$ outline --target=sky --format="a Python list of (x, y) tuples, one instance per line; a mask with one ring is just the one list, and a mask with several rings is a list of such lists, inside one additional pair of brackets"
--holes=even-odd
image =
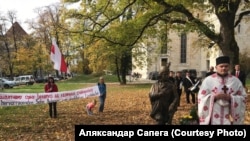
[(2, 16), (6, 15), (7, 11), (16, 11), (17, 16), (17, 20), (27, 33), (28, 31), (28, 25), (26, 25), (25, 21), (28, 20), (34, 19), (36, 17), (37, 13), (34, 12), (34, 9), (41, 7), (47, 6), (53, 4), (58, 3), (61, 1), (59, 0), (0, 0), (0, 15)]

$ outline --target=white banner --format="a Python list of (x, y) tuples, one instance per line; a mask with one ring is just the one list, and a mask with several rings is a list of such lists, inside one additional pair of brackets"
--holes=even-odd
[(60, 92), (44, 93), (0, 93), (0, 106), (17, 106), (26, 105), (39, 104), (43, 104), (51, 102), (55, 102), (62, 101), (77, 99), (81, 98), (85, 98), (89, 97), (98, 96), (100, 95), (100, 92), (97, 85), (92, 87), (86, 88), (77, 90)]

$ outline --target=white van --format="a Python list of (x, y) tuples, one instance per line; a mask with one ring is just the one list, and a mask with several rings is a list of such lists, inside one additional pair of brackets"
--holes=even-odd
[(21, 75), (23, 76), (15, 77), (14, 80), (15, 82), (20, 85), (33, 85), (35, 81), (33, 75)]

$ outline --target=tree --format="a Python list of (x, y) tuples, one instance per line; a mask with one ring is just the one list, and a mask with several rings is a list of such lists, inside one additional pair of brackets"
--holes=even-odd
[[(29, 45), (29, 42), (26, 42), (28, 38), (28, 35), (19, 24), (16, 19), (16, 12), (14, 11), (8, 11), (7, 13), (7, 17), (1, 17), (1, 21), (0, 19), (1, 25), (1, 47), (2, 51), (1, 56), (2, 60), (6, 60), (3, 63), (5, 64), (1, 66), (4, 66), (5, 74), (8, 74), (12, 79), (13, 77), (13, 72), (15, 68), (14, 60), (16, 59), (16, 55), (17, 51), (21, 46), (25, 46)], [(8, 29), (7, 30), (7, 25), (11, 24), (10, 25), (12, 26)]]
[[(89, 19), (84, 17), (83, 13), (88, 12), (88, 8), (84, 8), (84, 11), (83, 11), (79, 13), (76, 11), (69, 11), (70, 18), (75, 17), (73, 18), (78, 19), (71, 24), (75, 25), (77, 25), (72, 27), (78, 27), (79, 27), (79, 23), (84, 23), (84, 25), (80, 26), (80, 30), (83, 30), (86, 34), (84, 35), (88, 34), (89, 38), (88, 40), (85, 40), (85, 48), (87, 47), (89, 51), (93, 50), (88, 48), (92, 46), (92, 48), (99, 44), (100, 40), (101, 40), (102, 44), (95, 53), (100, 53), (101, 55), (92, 54), (87, 56), (92, 57), (93, 62), (95, 63), (90, 64), (95, 73), (97, 70), (96, 64), (98, 67), (103, 69), (102, 71), (107, 68), (109, 66), (113, 66), (111, 65), (102, 65), (104, 60), (111, 60), (108, 62), (110, 62), (115, 65), (115, 67), (116, 73), (121, 84), (126, 84), (126, 76), (129, 71), (132, 67), (132, 52), (133, 46), (124, 46), (124, 44), (130, 40), (131, 33), (133, 32), (133, 28), (128, 29), (126, 25), (118, 27), (120, 24), (118, 23), (125, 23), (131, 19), (132, 19), (132, 11), (128, 10), (125, 15), (120, 19), (122, 20), (117, 19), (114, 23), (110, 25), (113, 28), (109, 28), (101, 33), (100, 31), (98, 34), (98, 30), (102, 30), (98, 27), (95, 28), (95, 26), (92, 22), (96, 20), (98, 21), (98, 19)], [(95, 12), (98, 8), (98, 7), (102, 7), (104, 3), (99, 3), (99, 5), (95, 8), (92, 7), (96, 4), (93, 2), (89, 1), (85, 3), (84, 4), (83, 8), (84, 7), (86, 6), (94, 9), (89, 10), (93, 12), (88, 13), (91, 14), (87, 17), (93, 17), (97, 16), (98, 18), (98, 14)], [(119, 40), (123, 42), (123, 44), (118, 44), (107, 41), (108, 38), (104, 38), (102, 39), (101, 34), (105, 34), (109, 36), (109, 38), (115, 38), (118, 37), (117, 40), (119, 37)], [(110, 9), (108, 10), (112, 10), (107, 13), (112, 15), (115, 10)], [(70, 31), (76, 33), (81, 34), (81, 31), (77, 30), (79, 31), (72, 31), (74, 28)], [(106, 55), (106, 59), (99, 59), (97, 58), (105, 57)], [(105, 68), (99, 66), (102, 66), (107, 67)], [(122, 33), (124, 33), (122, 35), (118, 35)], [(98, 22), (105, 20), (103, 19)], [(79, 22), (76, 21), (81, 21)], [(98, 60), (96, 61), (93, 60)]]
[[(72, 17), (82, 21), (87, 21), (89, 26), (86, 27), (82, 30), (78, 32), (86, 33), (84, 34), (96, 38), (101, 38), (111, 43), (120, 45), (129, 48), (140, 42), (142, 37), (149, 37), (145, 35), (147, 30), (152, 27), (161, 29), (160, 23), (163, 21), (166, 24), (170, 24), (172, 29), (183, 32), (196, 32), (201, 35), (205, 35), (210, 41), (218, 45), (223, 54), (230, 56), (232, 66), (237, 63), (239, 63), (239, 48), (235, 39), (234, 29), (241, 21), (244, 16), (250, 13), (249, 8), (249, 1), (235, 0), (193, 0), (189, 1), (185, 0), (154, 0), (150, 1), (140, 0), (131, 0), (125, 1), (109, 0), (105, 1), (98, 0), (94, 1), (82, 1), (83, 11), (74, 11), (73, 16)], [(207, 21), (204, 15), (209, 15), (215, 15), (218, 21), (220, 27), (219, 31), (216, 31), (213, 26), (214, 23)], [(123, 22), (118, 22), (131, 11), (131, 20)], [(236, 19), (236, 18), (238, 13), (240, 18)], [(127, 30), (121, 30), (123, 26)]]
[[(36, 9), (36, 11), (38, 15), (37, 21), (29, 21), (29, 23), (30, 27), (35, 31), (32, 33), (36, 40), (39, 46), (44, 47), (44, 45), (49, 56), (52, 44), (52, 38), (56, 38), (57, 44), (65, 59), (69, 57), (70, 47), (69, 36), (67, 31), (63, 30), (65, 27), (63, 26), (68, 26), (65, 22), (65, 20), (62, 15), (63, 11), (63, 7), (57, 4), (53, 5), (51, 5), (43, 7)], [(52, 66), (51, 61), (45, 61), (50, 59), (48, 58), (42, 61), (46, 62), (48, 66), (49, 64)], [(58, 71), (56, 71), (57, 76), (59, 75)], [(49, 72), (48, 72), (46, 73), (51, 73)], [(64, 27), (62, 28), (59, 27)]]
[[(154, 0), (157, 4), (163, 6), (163, 10), (162, 14), (170, 15), (171, 13), (176, 12), (186, 17), (185, 20), (179, 18), (173, 17), (169, 17), (168, 21), (172, 23), (180, 23), (186, 25), (190, 25), (187, 27), (197, 27), (189, 29), (195, 29), (202, 33), (212, 41), (218, 45), (223, 54), (229, 56), (231, 59), (231, 64), (239, 63), (239, 48), (235, 39), (234, 28), (241, 22), (242, 17), (250, 13), (249, 9), (247, 8), (248, 4), (247, 0), (244, 2), (241, 0), (208, 0), (208, 3), (202, 0), (193, 0), (189, 3), (182, 1), (178, 1), (175, 3), (170, 3), (170, 1), (158, 0)], [(199, 19), (199, 17), (194, 17), (194, 15), (203, 11), (208, 12), (211, 14), (215, 14), (218, 19), (220, 25), (220, 29), (218, 33), (209, 27), (209, 23), (203, 19)], [(236, 14), (240, 11), (239, 15), (239, 19), (236, 20)], [(196, 7), (203, 7), (202, 11)], [(189, 10), (191, 5), (193, 9)], [(205, 3), (206, 7), (203, 6)], [(205, 14), (207, 13), (202, 13)]]
[(247, 77), (250, 72), (250, 61), (249, 50), (244, 50), (244, 51), (240, 53), (240, 60), (239, 58), (240, 62), (239, 63), (241, 67), (241, 70), (244, 70), (246, 74)]

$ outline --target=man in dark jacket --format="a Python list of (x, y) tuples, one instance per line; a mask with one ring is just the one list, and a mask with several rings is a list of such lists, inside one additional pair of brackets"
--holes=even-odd
[(244, 71), (240, 69), (240, 65), (238, 64), (236, 64), (235, 67), (234, 71), (232, 72), (232, 76), (233, 75), (239, 78), (239, 79), (242, 83), (242, 84), (245, 88), (246, 80), (246, 76)]
[(206, 77), (215, 73), (214, 68), (212, 65), (209, 69), (210, 70), (206, 73)]
[(189, 74), (191, 73), (187, 71), (186, 74), (186, 76), (183, 80), (183, 82), (184, 90), (186, 94), (186, 101), (189, 105), (190, 101), (190, 96), (191, 94), (192, 102), (194, 105), (195, 103), (195, 93), (191, 91), (192, 85), (193, 87), (196, 83), (195, 80), (196, 79)]
[(175, 82), (177, 87), (177, 92), (179, 96), (179, 99), (178, 106), (180, 106), (180, 102), (182, 91), (183, 79), (181, 75), (181, 73), (179, 70), (176, 74), (175, 78)]

